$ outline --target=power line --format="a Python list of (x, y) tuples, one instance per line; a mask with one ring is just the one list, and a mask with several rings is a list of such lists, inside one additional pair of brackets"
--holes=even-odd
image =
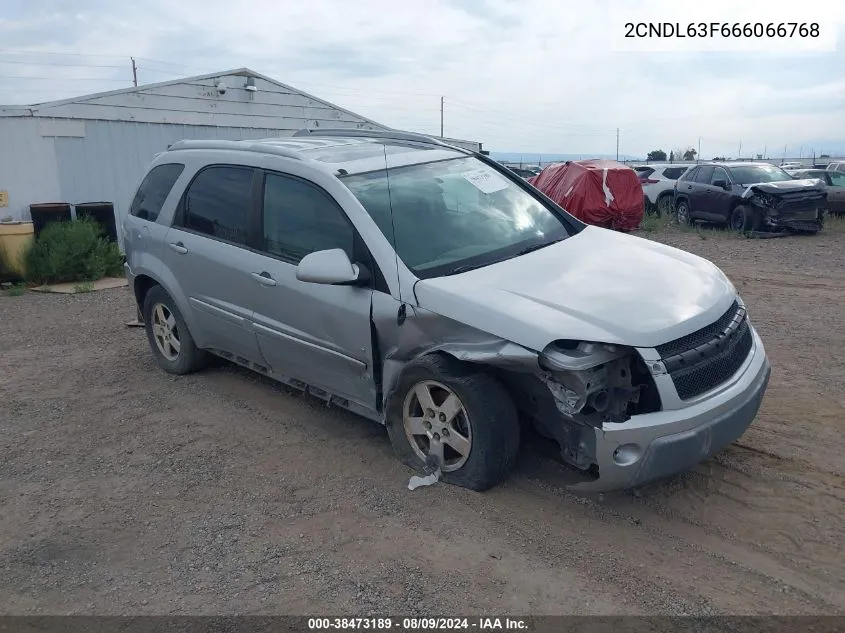
[(73, 68), (108, 68), (121, 69), (126, 67), (123, 65), (109, 65), (87, 64), (67, 64), (51, 62), (32, 62), (13, 60), (0, 60), (0, 64), (12, 64), (36, 66), (64, 67)]
[(10, 49), (0, 48), (0, 52), (13, 53), (17, 54), (38, 55), (63, 56), (74, 57), (101, 58), (107, 58), (118, 59), (128, 57), (124, 55), (102, 55), (92, 54), (72, 53), (54, 52), (30, 50)]
[(128, 79), (105, 78), (101, 77), (97, 78), (89, 77), (45, 77), (23, 76), (0, 76), (0, 79), (20, 79), (27, 80), (50, 81), (104, 81), (125, 83), (129, 83), (132, 81)]

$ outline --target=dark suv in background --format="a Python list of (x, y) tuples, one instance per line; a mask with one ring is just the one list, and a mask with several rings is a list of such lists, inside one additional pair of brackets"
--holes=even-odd
[(767, 163), (713, 163), (696, 165), (677, 180), (674, 193), (674, 204), (677, 221), (682, 224), (691, 224), (698, 220), (726, 224), (737, 231), (755, 231), (769, 229), (785, 229), (797, 232), (816, 233), (822, 228), (827, 195), (824, 185), (816, 179), (795, 179), (782, 169)]

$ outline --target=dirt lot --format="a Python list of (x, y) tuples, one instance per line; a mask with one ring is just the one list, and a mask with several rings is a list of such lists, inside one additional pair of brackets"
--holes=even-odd
[(709, 257), (725, 269), (743, 293), (773, 363), (773, 378), (758, 420), (740, 441), (693, 472), (640, 490), (584, 499), (563, 490), (572, 473), (530, 448), (523, 451), (515, 473), (505, 484), (483, 495), (441, 484), (409, 492), (406, 487), (410, 472), (395, 460), (383, 428), (225, 365), (189, 377), (171, 378), (155, 366), (142, 330), (123, 327), (135, 310), (125, 288), (72, 296), (33, 294), (0, 298), (0, 612), (68, 614), (282, 613), (287, 614), (636, 614), (845, 613), (845, 440), (842, 435), (845, 418), (845, 233), (836, 230), (816, 237), (755, 240), (691, 231), (646, 235)]

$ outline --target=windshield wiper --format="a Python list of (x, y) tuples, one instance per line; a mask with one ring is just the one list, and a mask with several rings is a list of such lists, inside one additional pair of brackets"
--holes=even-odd
[(506, 261), (514, 257), (518, 257), (553, 244), (563, 241), (563, 238), (558, 239), (529, 246), (522, 249), (513, 255), (502, 259), (484, 263), (471, 265), (464, 265), (458, 266), (444, 273), (445, 276), (459, 274), (490, 265)]
[(521, 256), (540, 249), (562, 241), (563, 238), (537, 244), (526, 247), (521, 250), (517, 252), (515, 256)]
[(483, 264), (469, 265), (464, 265), (458, 266), (446, 272), (444, 276), (459, 274), (473, 270), (488, 265), (487, 262)]

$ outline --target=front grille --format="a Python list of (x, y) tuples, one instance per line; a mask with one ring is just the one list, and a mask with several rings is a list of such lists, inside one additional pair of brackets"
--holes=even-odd
[(812, 192), (798, 192), (778, 194), (775, 205), (779, 211), (787, 211), (811, 209), (821, 206), (823, 206), (826, 195), (824, 191), (817, 190)]
[(727, 312), (714, 323), (689, 335), (657, 347), (657, 351), (661, 354), (662, 361), (674, 383), (679, 396), (683, 400), (693, 398), (716, 387), (730, 379), (739, 369), (747, 358), (752, 346), (753, 339), (751, 329), (746, 317), (746, 309), (735, 302)]
[(739, 303), (735, 300), (725, 313), (715, 322), (690, 334), (670, 342), (657, 346), (656, 350), (662, 358), (692, 349), (711, 340), (718, 334), (726, 330), (729, 325), (740, 308)]
[(725, 382), (737, 372), (747, 358), (752, 346), (752, 335), (747, 320), (744, 320), (737, 331), (732, 345), (719, 354), (696, 365), (680, 370), (671, 375), (679, 396), (683, 400), (693, 398), (714, 388)]

